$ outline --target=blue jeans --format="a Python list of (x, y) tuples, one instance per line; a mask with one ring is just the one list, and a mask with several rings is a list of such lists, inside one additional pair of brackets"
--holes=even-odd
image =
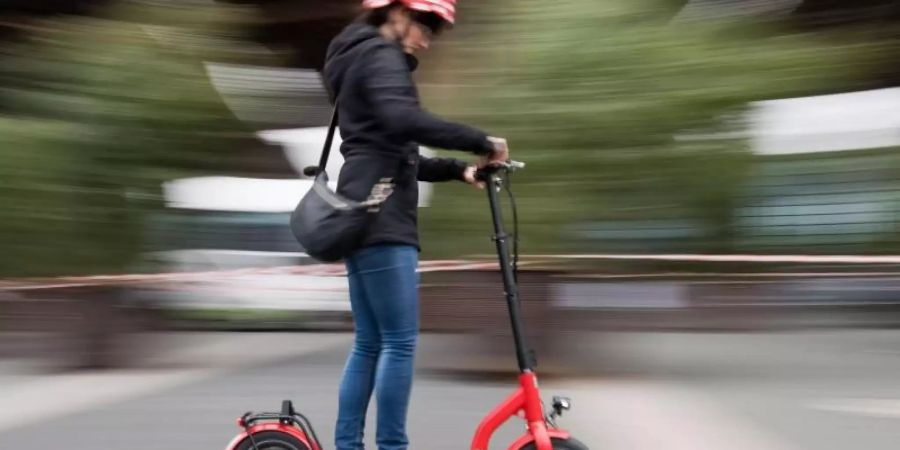
[(336, 450), (362, 450), (366, 412), (373, 389), (376, 395), (377, 418), (376, 441), (379, 450), (406, 450), (408, 443), (406, 431), (406, 419), (412, 383), (414, 356), (418, 333), (418, 277), (416, 272), (418, 253), (416, 247), (405, 245), (381, 245), (362, 249), (346, 260), (348, 274), (352, 312), (355, 325), (355, 340), (344, 370), (339, 392), (338, 415), (335, 434)]

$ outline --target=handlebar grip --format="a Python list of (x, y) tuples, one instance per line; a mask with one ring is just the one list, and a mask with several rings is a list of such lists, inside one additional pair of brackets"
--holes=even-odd
[(490, 175), (502, 170), (505, 170), (509, 172), (524, 168), (525, 164), (524, 162), (509, 160), (503, 163), (490, 165), (478, 169), (476, 173), (476, 179), (486, 181)]
[(319, 172), (319, 167), (317, 166), (308, 166), (303, 169), (303, 172), (302, 172), (304, 176), (312, 177), (316, 176)]

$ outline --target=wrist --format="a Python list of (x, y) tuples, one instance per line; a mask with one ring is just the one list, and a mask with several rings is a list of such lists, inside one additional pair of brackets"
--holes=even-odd
[(468, 171), (472, 167), (463, 161), (457, 160), (455, 162), (455, 178), (460, 181), (467, 182), (466, 176)]

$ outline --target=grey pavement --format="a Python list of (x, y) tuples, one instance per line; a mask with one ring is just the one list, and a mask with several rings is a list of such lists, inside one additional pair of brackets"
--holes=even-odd
[[(606, 368), (589, 377), (554, 377), (541, 380), (544, 394), (563, 393), (573, 397), (573, 410), (560, 422), (593, 449), (741, 449), (894, 450), (900, 442), (900, 330), (836, 330), (797, 333), (633, 333), (581, 335), (572, 348), (594, 365)], [(17, 375), (0, 376), (0, 449), (63, 447), (69, 450), (104, 448), (132, 450), (221, 449), (238, 430), (233, 419), (247, 410), (277, 410), (282, 398), (291, 398), (313, 421), (327, 449), (331, 447), (338, 377), (351, 337), (344, 334), (207, 334), (172, 337), (173, 347), (146, 361), (143, 367), (109, 373), (29, 375), (22, 368)], [(443, 345), (439, 336), (424, 336), (410, 417), (411, 448), (437, 449), (466, 448), (480, 418), (513, 388), (513, 378), (438, 371), (443, 353), (454, 346)], [(504, 448), (522, 429), (521, 422), (507, 425), (495, 438), (493, 448)]]

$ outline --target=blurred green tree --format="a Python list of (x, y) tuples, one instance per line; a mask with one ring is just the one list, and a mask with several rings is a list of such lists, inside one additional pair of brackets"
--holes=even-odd
[[(743, 113), (752, 101), (845, 91), (863, 86), (857, 81), (879, 63), (885, 44), (863, 40), (846, 30), (840, 35), (820, 33), (792, 33), (772, 23), (748, 19), (671, 21), (680, 3), (663, 0), (624, 1), (566, 0), (553, 1), (514, 0), (464, 8), (461, 20), (426, 76), (434, 80), (423, 89), (431, 102), (448, 105), (445, 111), (510, 138), (514, 158), (529, 162), (528, 170), (514, 177), (519, 203), (523, 238), (528, 253), (559, 251), (729, 251), (733, 246), (733, 212), (753, 157), (748, 150)], [(485, 204), (471, 201), (474, 194), (457, 187), (437, 190), (436, 207), (423, 214), (425, 248), (432, 254), (483, 253), (491, 247), (484, 238), (489, 230)], [(605, 234), (606, 239), (589, 239), (590, 233)], [(638, 236), (629, 241), (614, 236)]]
[(211, 172), (246, 170), (248, 166), (236, 150), (255, 144), (251, 133), (235, 120), (210, 85), (202, 61), (235, 58), (234, 43), (241, 41), (233, 25), (236, 10), (196, 3), (176, 7), (142, 2), (121, 2), (92, 18), (64, 16), (22, 23), (25, 35), (4, 47), (0, 65), (0, 98), (3, 102), (0, 129), (0, 276), (38, 276), (119, 272), (127, 268), (141, 251), (143, 222), (146, 215), (163, 207), (160, 184), (168, 179)]

